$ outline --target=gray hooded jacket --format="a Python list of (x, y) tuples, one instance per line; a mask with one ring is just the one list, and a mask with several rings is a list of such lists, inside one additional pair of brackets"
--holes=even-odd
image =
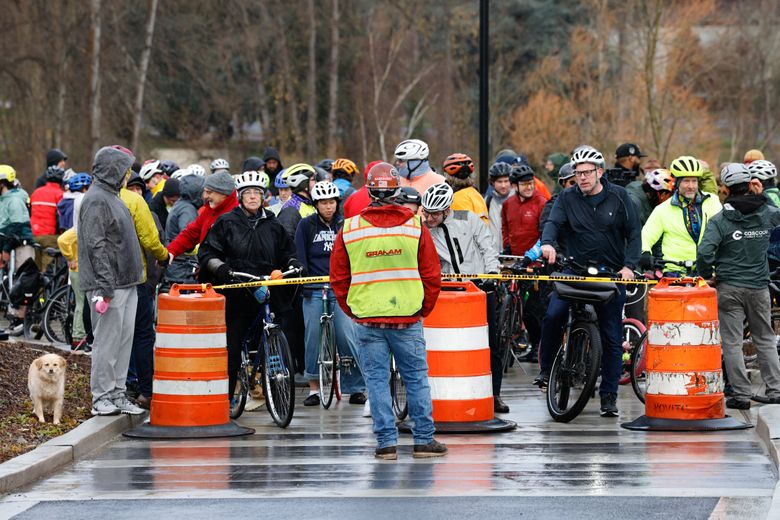
[(114, 290), (128, 288), (142, 283), (144, 276), (141, 250), (131, 215), (127, 207), (118, 196), (126, 173), (134, 161), (133, 156), (112, 147), (104, 147), (97, 152), (93, 165), (93, 183), (83, 198), (78, 214), (78, 252), (80, 285), (83, 291), (96, 291), (97, 295), (109, 298), (114, 296)]
[[(165, 233), (165, 241), (167, 245), (175, 239), (178, 234), (197, 218), (199, 208), (203, 202), (201, 197), (205, 181), (203, 177), (189, 175), (180, 179), (180, 198), (175, 203), (169, 213)], [(190, 283), (195, 282), (193, 272), (198, 263), (196, 254), (185, 254), (176, 257), (165, 273), (165, 279), (174, 282), (186, 282)]]
[(439, 257), (442, 273), (499, 273), (500, 265), (498, 261), (498, 252), (494, 246), (493, 239), (489, 229), (475, 213), (463, 210), (450, 211), (448, 216), (439, 226), (429, 229)]

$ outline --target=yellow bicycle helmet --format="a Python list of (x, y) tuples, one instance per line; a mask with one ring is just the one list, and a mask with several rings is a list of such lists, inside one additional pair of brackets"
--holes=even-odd
[(0, 167), (0, 180), (6, 180), (12, 183), (16, 180), (16, 172), (14, 168), (9, 165), (3, 164)]
[(670, 173), (676, 178), (689, 177), (694, 177), (701, 178), (703, 175), (703, 169), (699, 160), (691, 156), (682, 156), (675, 159), (671, 164), (669, 168)]
[(348, 159), (344, 158), (340, 158), (335, 160), (332, 164), (332, 169), (331, 171), (335, 173), (338, 169), (351, 178), (358, 173), (358, 168), (354, 162)]

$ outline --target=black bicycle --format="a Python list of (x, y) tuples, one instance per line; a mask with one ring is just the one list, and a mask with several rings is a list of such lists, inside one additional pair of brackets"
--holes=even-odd
[[(519, 280), (509, 280), (497, 284), (498, 311), (499, 349), (502, 354), (503, 365), (505, 373), (516, 362), (524, 361), (526, 356), (530, 353), (531, 345), (527, 330), (524, 325), (523, 311), (527, 290), (526, 283)], [(509, 274), (532, 274), (536, 272), (527, 267), (523, 267), (518, 261), (502, 269), (502, 273)], [(522, 259), (523, 257), (500, 255), (498, 259), (505, 260)]]
[(42, 249), (43, 253), (53, 258), (51, 262), (41, 276), (42, 283), (37, 293), (27, 307), (24, 318), (23, 331), (25, 339), (41, 339), (45, 332), (43, 324), (44, 311), (50, 298), (52, 298), (59, 289), (67, 288), (69, 273), (67, 263), (58, 249), (50, 247), (44, 248), (34, 243), (35, 249)]
[[(231, 401), (230, 418), (237, 418), (243, 413), (249, 393), (261, 382), (264, 391), (266, 408), (274, 421), (280, 428), (287, 428), (293, 416), (295, 401), (294, 365), (292, 355), (286, 338), (279, 325), (274, 322), (274, 316), (270, 309), (270, 290), (266, 287), (261, 287), (254, 291), (255, 298), (264, 306), (251, 325), (242, 342), (241, 363), (237, 376), (236, 386)], [(260, 277), (240, 272), (232, 272), (231, 276), (252, 281), (269, 280), (269, 276)], [(302, 269), (296, 268), (284, 272), (283, 276), (298, 275)]]
[(404, 420), (408, 414), (408, 407), (405, 384), (399, 371), (398, 371), (394, 357), (391, 354), (390, 379), (390, 387), (393, 411), (397, 419), (400, 421)]
[[(602, 343), (598, 325), (598, 320), (594, 305), (609, 303), (620, 293), (615, 283), (605, 282), (555, 281), (553, 283), (553, 289), (560, 298), (570, 303), (568, 321), (566, 325), (562, 344), (554, 360), (547, 389), (547, 407), (552, 418), (558, 422), (568, 422), (579, 415), (594, 394), (602, 357)], [(561, 263), (562, 267), (579, 275), (616, 277), (616, 273), (607, 273), (593, 266), (587, 268), (575, 263), (570, 257)], [(554, 273), (550, 276), (568, 276), (562, 273)]]

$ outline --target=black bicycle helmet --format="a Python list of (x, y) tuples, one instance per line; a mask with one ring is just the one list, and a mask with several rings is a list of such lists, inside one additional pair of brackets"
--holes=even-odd
[(508, 163), (504, 162), (496, 162), (490, 167), (489, 171), (489, 175), (490, 179), (497, 179), (503, 177), (509, 177), (511, 173), (512, 169), (512, 165)]
[(513, 165), (511, 170), (510, 177), (510, 183), (516, 183), (526, 181), (534, 177), (534, 172), (532, 168), (527, 164), (522, 163)]
[(396, 197), (395, 202), (399, 204), (411, 203), (412, 204), (421, 205), (421, 196), (417, 190), (413, 187), (407, 186), (400, 188), (400, 194)]

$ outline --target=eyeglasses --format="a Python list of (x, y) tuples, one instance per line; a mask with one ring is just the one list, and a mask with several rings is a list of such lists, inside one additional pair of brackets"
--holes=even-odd
[(436, 217), (443, 216), (444, 212), (442, 211), (438, 211), (430, 212), (424, 209), (423, 208), (422, 212), (424, 216), (429, 217)]
[(247, 188), (242, 191), (242, 196), (247, 195), (261, 197), (263, 196), (263, 191), (258, 189), (248, 188)]
[(592, 168), (594, 169), (579, 171), (574, 171), (575, 176), (580, 177), (587, 177), (592, 175), (597, 172), (597, 168)]

